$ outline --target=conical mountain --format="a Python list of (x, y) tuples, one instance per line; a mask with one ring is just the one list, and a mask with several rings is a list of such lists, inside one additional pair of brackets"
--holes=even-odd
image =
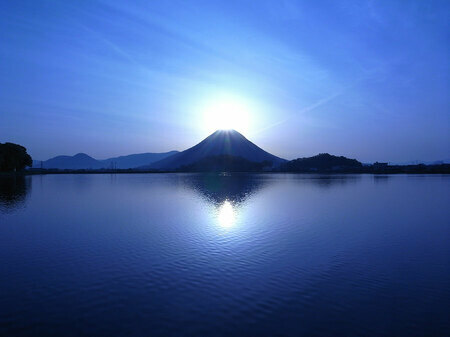
[(252, 162), (257, 162), (270, 161), (274, 167), (286, 161), (265, 151), (247, 139), (241, 134), (234, 130), (218, 130), (193, 147), (157, 162), (151, 164), (151, 168), (169, 170), (174, 170), (183, 166), (195, 163), (207, 157), (222, 155), (228, 155), (237, 157), (241, 157)]

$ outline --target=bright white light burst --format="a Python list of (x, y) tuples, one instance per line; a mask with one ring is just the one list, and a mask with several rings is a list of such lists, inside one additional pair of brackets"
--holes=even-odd
[(233, 208), (233, 206), (230, 202), (230, 201), (227, 200), (219, 207), (218, 212), (218, 220), (220, 227), (225, 228), (225, 229), (230, 228), (234, 225), (235, 221), (235, 212)]
[(225, 130), (234, 129), (245, 134), (249, 131), (249, 126), (251, 110), (250, 104), (244, 100), (233, 96), (219, 96), (206, 103), (203, 109), (203, 114), (204, 126), (207, 132), (213, 132), (217, 130)]

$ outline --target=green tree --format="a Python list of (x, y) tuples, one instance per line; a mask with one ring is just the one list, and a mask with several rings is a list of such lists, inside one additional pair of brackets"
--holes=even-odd
[(5, 144), (0, 143), (0, 171), (18, 171), (23, 169), (28, 166), (28, 167), (32, 166), (32, 160), (31, 156), (27, 153), (26, 148), (17, 144), (9, 143), (3, 143)]

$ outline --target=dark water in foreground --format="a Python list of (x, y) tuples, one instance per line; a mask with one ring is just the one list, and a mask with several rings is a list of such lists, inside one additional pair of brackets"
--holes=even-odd
[(243, 175), (219, 176), (179, 174), (123, 174), (119, 175), (56, 175), (10, 178), (0, 178), (0, 336), (222, 336), (443, 336), (449, 333), (450, 297), (450, 176), (394, 176)]

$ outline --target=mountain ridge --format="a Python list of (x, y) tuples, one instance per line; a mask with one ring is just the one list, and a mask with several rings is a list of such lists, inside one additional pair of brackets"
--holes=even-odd
[(274, 155), (262, 149), (235, 130), (217, 130), (195, 145), (181, 152), (175, 151), (160, 153), (145, 153), (120, 156), (102, 160), (98, 160), (84, 153), (78, 153), (73, 156), (59, 156), (43, 161), (33, 161), (34, 168), (69, 170), (127, 170), (159, 172), (163, 171), (174, 172), (217, 172), (228, 171), (232, 172), (243, 171), (304, 172), (357, 172), (361, 173), (380, 172), (439, 172), (448, 170), (449, 165), (442, 163), (436, 163), (426, 168), (419, 164), (402, 166), (385, 163), (364, 164), (354, 159), (322, 153), (312, 157), (299, 158), (289, 161)]
[(145, 153), (127, 155), (109, 158), (102, 160), (96, 159), (84, 153), (78, 153), (73, 156), (65, 155), (57, 156), (44, 161), (33, 160), (33, 167), (40, 168), (42, 162), (42, 168), (49, 169), (105, 169), (109, 168), (122, 169), (130, 169), (135, 168), (155, 162), (177, 153), (179, 151), (168, 151), (170, 152), (154, 153), (149, 152)]
[(244, 158), (246, 160), (257, 163), (265, 161), (271, 162), (273, 167), (277, 166), (282, 163), (286, 162), (286, 160), (269, 153), (250, 141), (241, 134), (235, 130), (218, 130), (213, 133), (197, 144), (189, 148), (174, 155), (156, 162), (143, 168), (170, 170), (175, 170), (183, 166), (191, 165), (207, 157), (225, 155)]

